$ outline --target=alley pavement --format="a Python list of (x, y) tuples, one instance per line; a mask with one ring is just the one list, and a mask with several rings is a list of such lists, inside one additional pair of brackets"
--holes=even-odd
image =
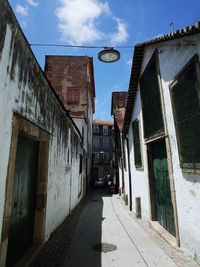
[(55, 266), (70, 267), (149, 267), (153, 266), (166, 267), (173, 267), (177, 266), (184, 267), (191, 267), (200, 266), (195, 263), (180, 250), (172, 247), (163, 240), (145, 224), (135, 218), (133, 213), (130, 212), (122, 200), (118, 195), (111, 195), (104, 189), (97, 189), (91, 193), (87, 199), (78, 206), (75, 210), (57, 230), (43, 248), (30, 266), (33, 267), (42, 267), (46, 266), (51, 267)]

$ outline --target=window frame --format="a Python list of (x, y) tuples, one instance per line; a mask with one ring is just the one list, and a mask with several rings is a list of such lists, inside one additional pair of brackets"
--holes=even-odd
[(99, 148), (99, 142), (100, 144), (99, 139), (98, 137), (94, 137), (93, 140), (93, 147), (95, 148)]
[[(108, 135), (108, 126), (107, 125), (103, 125), (103, 135), (106, 136)], [(105, 132), (105, 130), (106, 130), (106, 131)]]
[(199, 173), (200, 173), (200, 162), (198, 163), (184, 162), (183, 157), (182, 149), (182, 145), (180, 140), (179, 131), (176, 121), (177, 121), (176, 109), (172, 94), (172, 91), (176, 89), (174, 88), (178, 82), (187, 70), (193, 65), (196, 70), (196, 74), (195, 72), (196, 78), (195, 83), (196, 83), (195, 87), (197, 94), (199, 105), (200, 108), (200, 64), (198, 54), (195, 54), (174, 77), (169, 85), (170, 96), (171, 100), (173, 118), (174, 122), (176, 136), (177, 140), (178, 152), (179, 156), (180, 166), (184, 172)]
[(94, 154), (94, 163), (99, 163), (99, 152), (93, 152)]
[[(105, 139), (104, 137), (103, 142), (103, 148), (109, 148), (109, 139)], [(105, 145), (106, 142), (107, 145)]]
[[(143, 167), (143, 162), (141, 146), (141, 135), (140, 126), (140, 122), (138, 118), (136, 118), (132, 123), (132, 135), (133, 139), (134, 153), (134, 160), (135, 168), (138, 169), (142, 169)], [(139, 147), (140, 162), (139, 163), (135, 161), (137, 160), (136, 148), (138, 145)], [(135, 140), (136, 141), (134, 129), (134, 124), (138, 126), (137, 127), (138, 141), (136, 144)]]
[[(71, 105), (78, 105), (80, 101), (80, 91), (78, 87), (68, 87), (67, 90), (67, 104), (69, 105), (73, 104)], [(73, 96), (72, 97), (69, 95), (73, 94)]]
[(103, 157), (104, 164), (105, 163), (109, 163), (110, 157), (109, 152), (104, 152)]
[(93, 128), (93, 133), (99, 133), (99, 125), (95, 125), (94, 123)]
[[(159, 66), (158, 49), (155, 49), (153, 53), (145, 67), (139, 79), (139, 85), (140, 93), (141, 105), (143, 120), (143, 133), (145, 141), (149, 141), (154, 139), (157, 138), (161, 138), (164, 134), (165, 136), (165, 121), (163, 109), (162, 96), (162, 87), (160, 79), (160, 70)], [(153, 133), (148, 136), (145, 135), (147, 135), (145, 127), (144, 113), (143, 106), (143, 102), (141, 90), (141, 84), (144, 78), (154, 62), (155, 62), (156, 74), (156, 76), (158, 84), (158, 88), (160, 104), (160, 108), (162, 119), (162, 129), (160, 129)]]

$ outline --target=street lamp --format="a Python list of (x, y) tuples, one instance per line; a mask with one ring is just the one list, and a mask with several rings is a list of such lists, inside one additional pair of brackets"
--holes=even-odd
[(103, 62), (106, 63), (111, 63), (115, 62), (120, 59), (120, 52), (115, 49), (114, 49), (111, 47), (105, 47), (104, 50), (100, 51), (98, 54), (98, 59)]

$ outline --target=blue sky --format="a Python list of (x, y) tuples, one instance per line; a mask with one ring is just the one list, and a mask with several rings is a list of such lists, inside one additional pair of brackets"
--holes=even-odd
[[(30, 43), (41, 43), (98, 46), (133, 46), (137, 43), (150, 39), (159, 35), (165, 34), (171, 31), (170, 23), (174, 23), (175, 30), (193, 24), (200, 19), (200, 0), (178, 0), (174, 1), (170, 0), (111, 0), (40, 0), (9, 0), (10, 3), (27, 38)], [(93, 118), (106, 119), (111, 119), (110, 113), (111, 105), (111, 93), (114, 91), (127, 91), (129, 82), (131, 66), (131, 61), (133, 53), (133, 48), (123, 49), (118, 49), (121, 53), (121, 58), (117, 63), (107, 64), (98, 61), (97, 56), (100, 49), (57, 48), (43, 47), (33, 47), (33, 51), (38, 61), (42, 68), (44, 67), (45, 54), (79, 55), (82, 56), (86, 55), (94, 57), (94, 68), (96, 92), (96, 111)]]

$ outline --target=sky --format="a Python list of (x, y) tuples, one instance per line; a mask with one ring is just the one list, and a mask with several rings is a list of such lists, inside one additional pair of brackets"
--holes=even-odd
[(70, 55), (89, 56), (93, 57), (95, 86), (96, 94), (94, 119), (111, 120), (111, 96), (113, 91), (128, 91), (130, 76), (132, 58), (135, 44), (140, 43), (160, 35), (166, 34), (172, 31), (171, 22), (176, 30), (192, 24), (200, 20), (200, 0), (106, 0), (108, 1), (100, 0), (10, 0), (9, 2), (29, 43), (78, 45), (110, 47), (125, 47), (130, 46), (130, 48), (117, 48), (121, 54), (120, 60), (114, 63), (103, 63), (98, 60), (98, 53), (101, 49), (95, 49), (48, 47), (37, 47), (33, 46), (32, 49), (42, 69), (44, 68), (45, 55)]

